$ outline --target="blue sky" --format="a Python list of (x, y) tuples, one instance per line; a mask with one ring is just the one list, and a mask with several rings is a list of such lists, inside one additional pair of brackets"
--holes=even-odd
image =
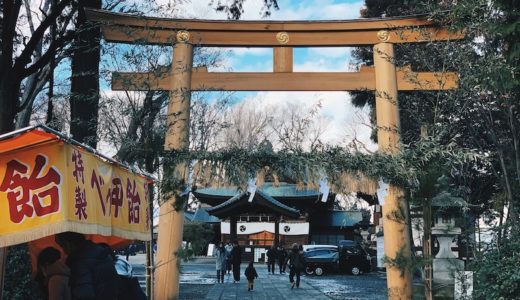
[[(328, 119), (329, 123), (324, 138), (325, 142), (336, 144), (344, 144), (355, 138), (365, 143), (373, 150), (377, 147), (371, 143), (369, 138), (371, 130), (368, 126), (368, 111), (352, 107), (349, 94), (345, 92), (261, 92), (257, 93), (243, 92), (235, 94), (239, 101), (248, 101), (257, 106), (276, 106), (282, 101), (292, 101), (308, 107), (320, 101), (323, 106), (320, 113)], [(304, 0), (278, 0), (280, 10), (274, 10), (269, 18), (265, 19), (261, 17), (261, 12), (263, 0), (246, 0), (242, 20), (343, 20), (359, 18), (364, 1)], [(354, 71), (356, 66), (350, 55), (350, 48), (294, 48), (294, 71), (337, 72)], [(222, 69), (238, 72), (250, 71), (259, 72), (272, 72), (273, 57), (271, 48), (230, 48), (225, 65)], [(226, 19), (225, 14), (215, 12), (212, 8), (207, 6), (207, 1), (198, 0), (184, 5), (183, 17), (188, 18), (192, 17), (204, 19)]]
[[(327, 129), (322, 140), (327, 143), (344, 145), (355, 138), (367, 144), (373, 151), (377, 147), (371, 143), (369, 138), (371, 131), (369, 127), (368, 110), (355, 108), (350, 103), (350, 95), (345, 92), (240, 92), (235, 94), (235, 99), (239, 102), (247, 101), (256, 107), (264, 108), (280, 105), (284, 100), (309, 108), (319, 102), (323, 105), (319, 113), (328, 120)], [(264, 0), (246, 0), (242, 20), (343, 20), (359, 18), (360, 11), (365, 1), (306, 0), (302, 1), (294, 0), (278, 0), (280, 10), (273, 10), (269, 18), (263, 18), (261, 14)], [(356, 66), (350, 57), (350, 48), (294, 48), (294, 72), (337, 72), (354, 71)], [(228, 48), (223, 66), (209, 71), (226, 71), (243, 72), (247, 71), (262, 72), (271, 72), (273, 61), (271, 48)], [(177, 7), (174, 15), (165, 13), (162, 17), (179, 18), (218, 19), (227, 19), (226, 14), (215, 11), (214, 7), (208, 6), (209, 0), (190, 0)], [(171, 0), (155, 0), (166, 3)], [(126, 71), (120, 69), (112, 71)]]

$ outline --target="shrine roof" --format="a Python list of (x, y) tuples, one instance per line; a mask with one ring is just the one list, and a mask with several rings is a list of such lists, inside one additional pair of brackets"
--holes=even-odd
[[(299, 189), (296, 184), (282, 183), (275, 185), (270, 182), (268, 182), (257, 188), (259, 190), (273, 198), (305, 198), (310, 197), (315, 198), (321, 195), (320, 191), (305, 188), (303, 189)], [(193, 192), (196, 197), (200, 197), (209, 198), (213, 196), (217, 198), (222, 197), (232, 197), (236, 195), (241, 192), (238, 187), (234, 186), (229, 187), (207, 188), (200, 188)]]
[(246, 191), (238, 193), (226, 201), (216, 206), (205, 209), (208, 213), (219, 218), (223, 218), (254, 210), (265, 210), (265, 212), (282, 215), (290, 217), (299, 217), (299, 210), (290, 207), (278, 201), (261, 190), (257, 190), (251, 202), (249, 202), (250, 193)]
[(209, 215), (209, 213), (207, 211), (208, 208), (204, 208), (200, 207), (194, 212), (192, 219), (193, 222), (213, 223), (220, 223), (221, 221), (220, 219), (214, 216)]

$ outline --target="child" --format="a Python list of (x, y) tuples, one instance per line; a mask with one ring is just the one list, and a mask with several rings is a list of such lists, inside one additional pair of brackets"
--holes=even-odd
[(256, 270), (253, 265), (253, 262), (251, 261), (245, 271), (245, 275), (248, 281), (248, 291), (253, 291), (253, 289), (254, 279), (259, 277), (258, 276)]

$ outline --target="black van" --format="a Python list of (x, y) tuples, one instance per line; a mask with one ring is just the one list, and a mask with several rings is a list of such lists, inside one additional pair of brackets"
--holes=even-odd
[(362, 273), (367, 273), (371, 271), (371, 258), (369, 254), (358, 242), (350, 240), (342, 240), (338, 242), (339, 262), (339, 270), (345, 270), (356, 276)]

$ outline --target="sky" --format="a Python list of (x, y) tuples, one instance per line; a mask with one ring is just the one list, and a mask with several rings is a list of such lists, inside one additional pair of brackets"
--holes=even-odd
[[(237, 92), (235, 96), (240, 101), (250, 101), (253, 105), (268, 106), (275, 106), (282, 101), (288, 101), (295, 102), (309, 108), (320, 101), (323, 106), (320, 112), (329, 122), (322, 140), (328, 143), (345, 145), (355, 136), (372, 150), (378, 148), (369, 139), (371, 131), (368, 118), (368, 109), (354, 108), (350, 103), (349, 93), (342, 92)], [(278, 0), (280, 10), (272, 10), (270, 18), (263, 18), (262, 13), (263, 0), (247, 0), (244, 4), (244, 13), (241, 20), (338, 20), (355, 19), (360, 17), (360, 9), (364, 6), (364, 1), (306, 0)], [(293, 68), (295, 72), (309, 71), (320, 72), (336, 72), (355, 71), (356, 63), (352, 59), (350, 54), (351, 48), (334, 47), (336, 48), (294, 48), (294, 64)], [(229, 55), (225, 58), (224, 65), (217, 69), (210, 69), (210, 71), (259, 72), (272, 72), (273, 57), (271, 48), (229, 48)], [(181, 5), (177, 18), (220, 19), (227, 19), (226, 13), (216, 12), (214, 8), (208, 5), (208, 0), (192, 0)]]

